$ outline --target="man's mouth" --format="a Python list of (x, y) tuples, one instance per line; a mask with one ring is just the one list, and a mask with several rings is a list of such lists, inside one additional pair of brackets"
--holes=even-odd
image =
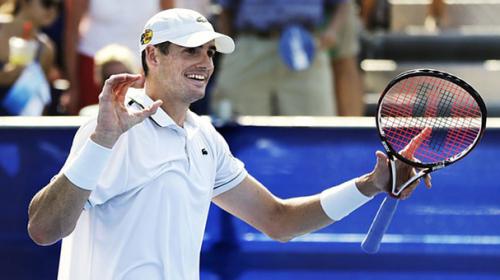
[(190, 79), (198, 81), (205, 81), (207, 80), (207, 76), (202, 74), (186, 74), (185, 76)]

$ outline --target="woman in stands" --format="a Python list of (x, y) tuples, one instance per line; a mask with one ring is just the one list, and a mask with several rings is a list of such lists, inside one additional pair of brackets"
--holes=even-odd
[[(39, 115), (43, 112), (44, 106), (50, 102), (50, 88), (48, 82), (49, 73), (54, 66), (55, 51), (53, 42), (40, 29), (50, 25), (56, 20), (61, 0), (18, 0), (9, 3), (13, 8), (10, 16), (4, 16), (0, 22), (0, 115)], [(16, 45), (20, 52), (13, 49)]]

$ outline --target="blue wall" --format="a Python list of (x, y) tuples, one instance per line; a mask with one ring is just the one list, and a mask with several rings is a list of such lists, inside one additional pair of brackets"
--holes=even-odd
[[(212, 207), (202, 252), (202, 279), (306, 279), (326, 277), (357, 279), (465, 279), (500, 279), (500, 193), (497, 175), (500, 171), (500, 164), (496, 159), (500, 158), (500, 130), (489, 129), (477, 149), (470, 155), (456, 164), (433, 174), (433, 188), (430, 192), (420, 187), (410, 200), (402, 202), (389, 230), (388, 238), (377, 255), (366, 255), (359, 249), (359, 243), (368, 228), (382, 198), (377, 198), (342, 221), (317, 233), (311, 234), (286, 244), (271, 241), (254, 229), (222, 212), (216, 206)], [(230, 126), (221, 129), (236, 156), (244, 161), (249, 172), (261, 181), (274, 193), (281, 197), (289, 197), (313, 194), (333, 185), (370, 171), (375, 161), (374, 151), (381, 148), (374, 128), (329, 128)], [(38, 247), (29, 240), (26, 230), (28, 204), (31, 198), (61, 167), (68, 152), (76, 128), (0, 128), (0, 259), (0, 279), (56, 279), (59, 246)]]

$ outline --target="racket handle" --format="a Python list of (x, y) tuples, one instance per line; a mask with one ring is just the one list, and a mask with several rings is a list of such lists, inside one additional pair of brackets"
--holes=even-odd
[(387, 230), (399, 203), (399, 200), (391, 197), (387, 196), (381, 204), (379, 209), (371, 225), (367, 234), (362, 242), (361, 247), (365, 252), (370, 253), (377, 253), (380, 247), (381, 241), (384, 235)]

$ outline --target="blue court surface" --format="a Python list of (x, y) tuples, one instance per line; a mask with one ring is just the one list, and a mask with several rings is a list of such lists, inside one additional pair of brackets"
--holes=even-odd
[[(422, 187), (413, 194), (412, 198), (401, 203), (378, 254), (366, 255), (359, 246), (383, 197), (378, 197), (343, 220), (327, 228), (283, 244), (271, 240), (244, 223), (212, 206), (202, 251), (201, 263), (202, 279), (273, 279), (399, 279), (403, 280), (424, 279), (428, 280), (439, 279), (500, 279), (500, 194), (498, 176), (500, 169), (500, 121), (490, 118), (488, 128), (479, 146), (468, 156), (454, 165), (433, 174), (433, 188), (429, 191)], [(341, 119), (301, 120), (281, 118), (244, 122), (219, 128), (235, 155), (243, 161), (251, 174), (262, 182), (274, 193), (282, 198), (315, 194), (328, 187), (370, 171), (375, 163), (374, 151), (382, 149), (372, 119)], [(59, 246), (39, 247), (30, 241), (26, 233), (27, 209), (30, 199), (61, 167), (68, 152), (78, 121), (58, 126), (47, 125), (48, 121), (43, 118), (22, 123), (10, 124), (0, 118), (0, 200), (0, 259), (0, 279), (56, 279)]]

